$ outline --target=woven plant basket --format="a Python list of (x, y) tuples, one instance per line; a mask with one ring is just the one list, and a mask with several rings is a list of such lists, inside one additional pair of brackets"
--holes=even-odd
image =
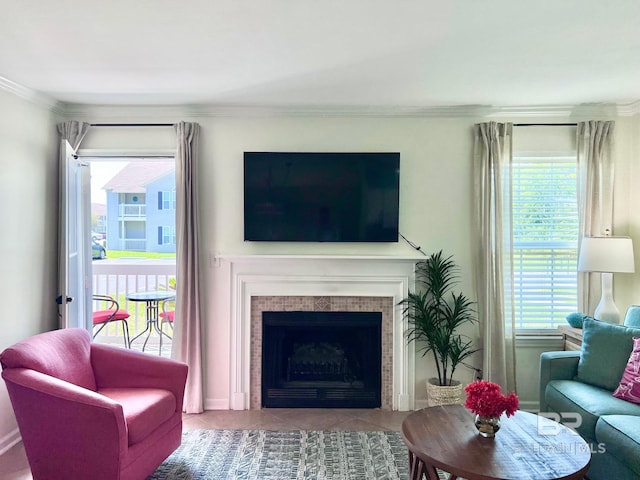
[(458, 381), (453, 380), (451, 386), (439, 386), (437, 378), (432, 378), (426, 381), (427, 391), (427, 405), (430, 407), (435, 406), (455, 404), (464, 404), (465, 396), (462, 384)]

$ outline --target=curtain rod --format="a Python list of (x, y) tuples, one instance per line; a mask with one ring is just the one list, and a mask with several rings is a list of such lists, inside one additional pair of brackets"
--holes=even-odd
[(514, 123), (513, 126), (516, 127), (521, 127), (540, 126), (577, 126), (577, 123)]
[(130, 123), (126, 124), (122, 123), (99, 123), (97, 124), (89, 124), (93, 127), (172, 127), (176, 124), (147, 123)]

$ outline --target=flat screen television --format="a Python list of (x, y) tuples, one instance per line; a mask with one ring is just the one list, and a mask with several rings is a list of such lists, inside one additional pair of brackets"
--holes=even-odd
[(336, 153), (244, 152), (244, 241), (321, 242), (398, 242), (400, 153)]

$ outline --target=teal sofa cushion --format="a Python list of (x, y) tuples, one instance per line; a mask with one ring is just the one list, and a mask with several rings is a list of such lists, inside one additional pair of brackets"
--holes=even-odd
[(640, 337), (640, 328), (636, 328), (605, 323), (597, 320), (585, 319), (583, 323), (583, 337), (581, 355), (578, 365), (577, 380), (612, 391), (617, 388), (631, 353), (633, 345), (633, 336)]
[[(640, 405), (615, 398), (610, 391), (591, 385), (571, 380), (552, 380), (547, 385), (545, 392), (546, 402), (553, 411), (558, 413), (567, 412), (580, 414), (581, 424), (574, 429), (589, 442), (596, 441), (596, 425), (599, 418), (603, 415), (632, 415), (640, 417)], [(572, 423), (576, 416), (564, 418), (569, 426), (573, 427)]]
[(596, 437), (599, 443), (602, 443), (607, 453), (613, 456), (640, 477), (640, 417), (632, 417), (625, 415), (604, 415), (599, 420), (596, 427)]

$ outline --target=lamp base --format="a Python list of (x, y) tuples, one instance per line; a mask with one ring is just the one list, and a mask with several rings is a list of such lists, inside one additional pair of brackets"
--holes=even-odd
[(613, 300), (613, 281), (612, 283), (613, 273), (601, 273), (601, 279), (602, 295), (599, 303), (594, 313), (594, 318), (609, 323), (616, 324), (620, 324), (620, 313)]

